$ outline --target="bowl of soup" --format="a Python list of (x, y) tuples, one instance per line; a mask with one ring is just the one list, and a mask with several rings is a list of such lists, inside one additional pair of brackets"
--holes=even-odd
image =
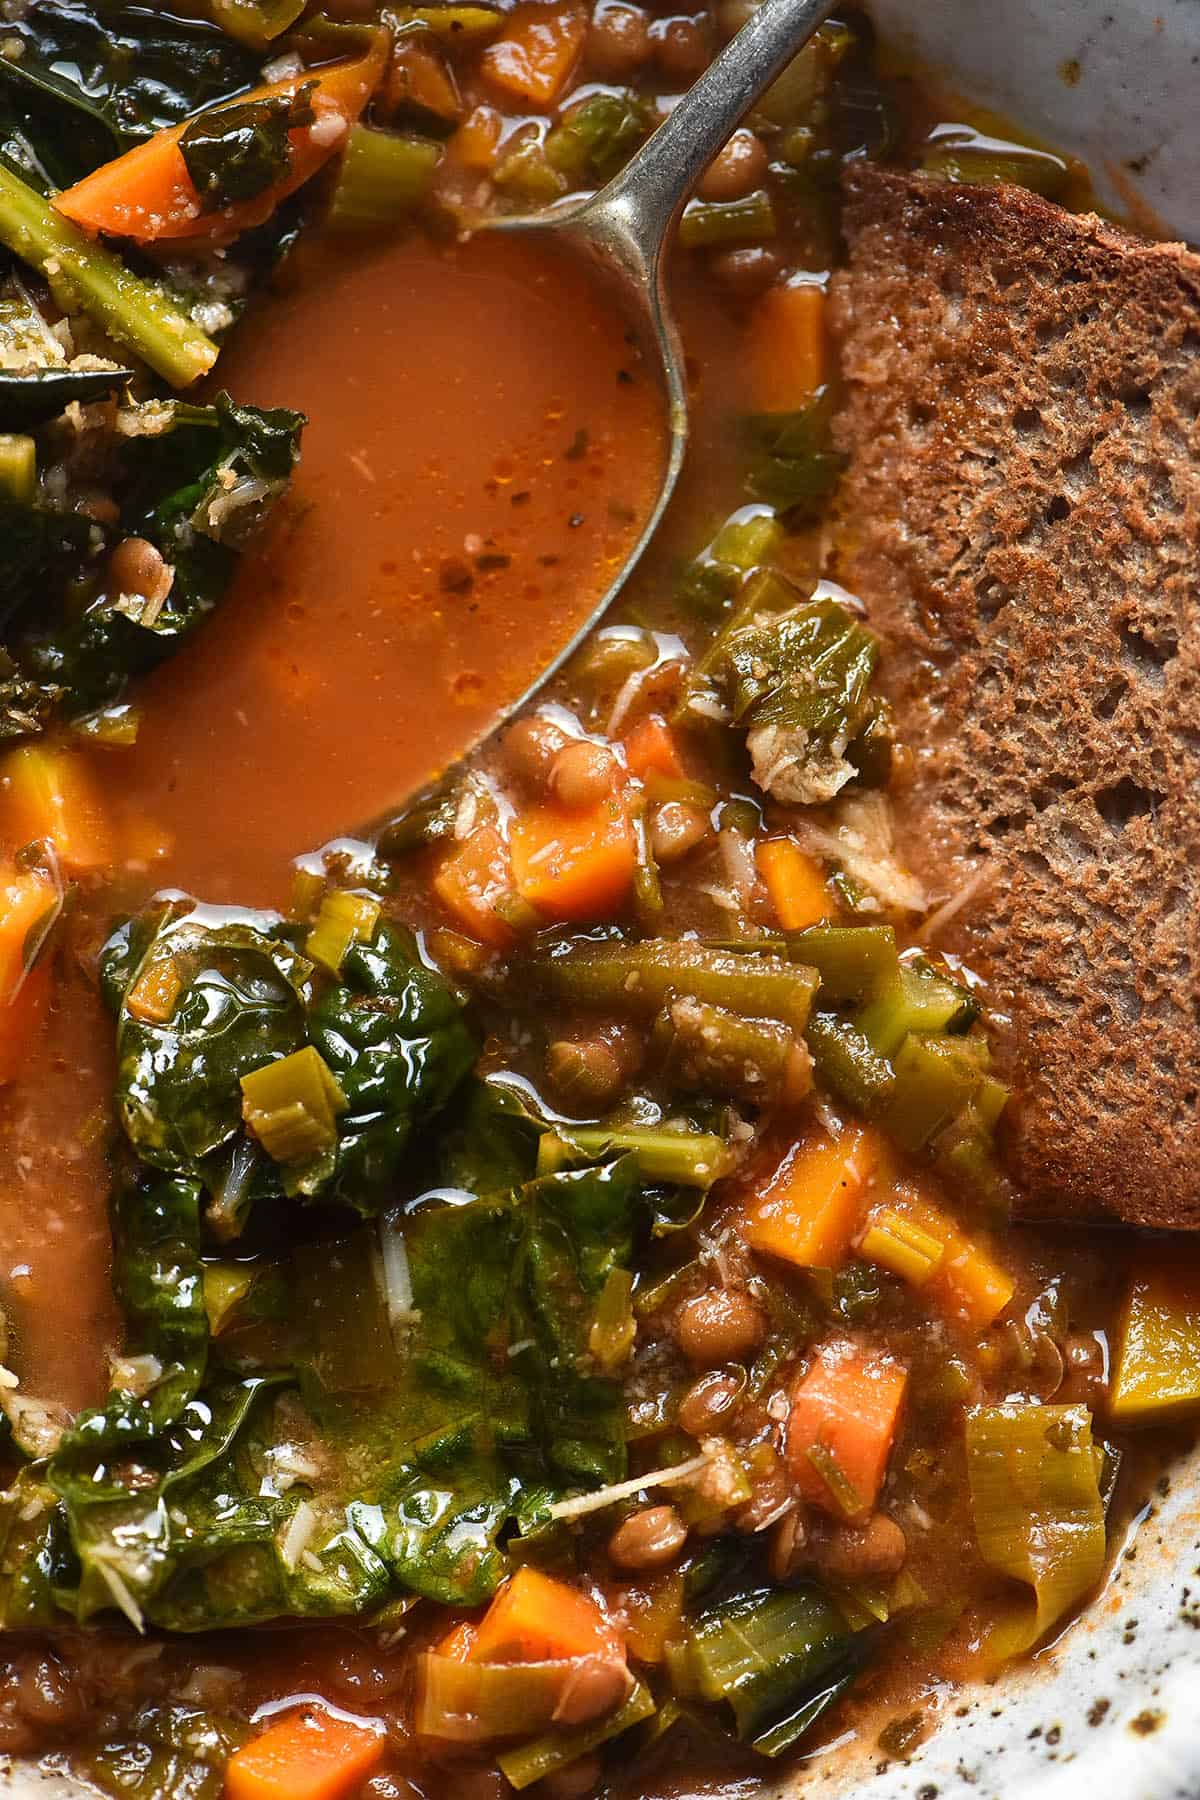
[[(987, 310), (971, 285), (986, 260), (1011, 296), (1043, 243), (1067, 244), (1080, 284), (1107, 258), (1080, 328), (1119, 337), (1120, 406), (1135, 457), (1161, 381), (1187, 398), (1200, 265), (1172, 240), (1200, 237), (1200, 172), (1188, 130), (1200, 36), (1190, 8), (999, 5), (839, 9), (746, 116), (680, 215), (669, 275), (688, 367), (692, 443), (668, 516), (599, 627), (539, 686), (622, 566), (652, 509), (666, 454), (661, 384), (647, 347), (582, 263), (490, 224), (596, 190), (627, 164), (752, 10), (729, 0), (690, 13), (628, 0), (446, 0), (406, 6), (227, 0), (174, 12), (88, 0), (38, 0), (0, 35), (0, 570), (0, 1310), (0, 1753), (5, 1791), (198, 1800), (641, 1800), (768, 1793), (943, 1800), (973, 1794), (1180, 1800), (1197, 1789), (1194, 1426), (1200, 1411), (1200, 1264), (1186, 1211), (1062, 1202), (1066, 1178), (1031, 1193), (1025, 1155), (1050, 1052), (1021, 1026), (1026, 996), (1057, 991), (1054, 963), (1003, 964), (972, 922), (1003, 908), (985, 859), (943, 854), (927, 800), (958, 664), (914, 659), (863, 559), (871, 519), (847, 499), (896, 423), (862, 426), (933, 341), (933, 382), (905, 402), (903, 431), (945, 430), (937, 477), (974, 467), (976, 391), (1015, 355), (997, 328), (978, 372), (955, 338)], [(919, 254), (887, 303), (901, 359), (874, 334), (873, 263), (932, 217), (937, 316)], [(1171, 641), (1123, 626), (1133, 675), (1169, 698), (1196, 628), (1194, 609)], [(1134, 717), (1115, 687), (1096, 715), (1139, 748), (1169, 729), (1192, 756), (1182, 700)], [(1105, 789), (1112, 841), (1142, 843), (1171, 798)], [(1025, 389), (996, 481), (1019, 487), (1049, 411)], [(1199, 454), (1184, 406), (1147, 509), (1192, 488)], [(1180, 290), (1148, 323), (1120, 285), (1124, 263)], [(1159, 1058), (1163, 1117), (1188, 1116), (1184, 1061)], [(988, 629), (1024, 604), (991, 576)], [(1163, 551), (1164, 584), (1196, 568), (1188, 541)], [(1029, 383), (1057, 330), (1031, 332)], [(1068, 481), (1048, 528), (1084, 503)]]

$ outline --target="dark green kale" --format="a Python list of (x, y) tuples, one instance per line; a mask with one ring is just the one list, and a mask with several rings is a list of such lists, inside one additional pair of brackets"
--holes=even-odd
[(258, 59), (209, 22), (178, 18), (155, 7), (74, 0), (40, 0), (4, 22), (5, 39), (21, 48), (0, 58), (0, 150), (44, 187), (64, 187), (163, 127), (177, 124), (199, 109), (239, 93), (259, 79)]
[[(154, 434), (122, 440), (113, 471), (113, 491), (120, 507), (120, 523), (103, 529), (76, 515), (0, 502), (9, 553), (0, 590), (5, 645), (19, 676), (40, 692), (40, 706), (15, 706), (0, 723), (0, 735), (20, 736), (25, 718), (42, 723), (56, 709), (72, 718), (118, 701), (128, 681), (164, 661), (218, 605), (231, 579), (240, 553), (285, 488), (300, 449), (301, 414), (239, 406), (222, 393), (208, 407), (175, 402)], [(165, 599), (149, 603), (108, 590), (104, 559), (113, 544), (129, 534), (153, 541), (175, 573)]]
[(7, 370), (0, 371), (0, 429), (6, 432), (27, 432), (60, 416), (71, 402), (87, 404), (119, 392), (133, 377), (130, 369), (87, 369), (47, 368), (18, 373)]
[(286, 176), (289, 166), (289, 132), (312, 123), (315, 116), (311, 102), (309, 84), (293, 94), (237, 103), (201, 113), (189, 123), (177, 142), (205, 212), (251, 200), (275, 186)]
[[(102, 959), (105, 991), (118, 1016), (118, 1114), (134, 1153), (154, 1167), (200, 1180), (221, 1208), (226, 1232), (238, 1229), (242, 1217), (226, 1218), (230, 1172), (236, 1167), (246, 1194), (284, 1192), (373, 1213), (393, 1201), (412, 1135), (444, 1107), (470, 1068), (477, 1048), (458, 999), (441, 978), (421, 963), (409, 933), (380, 920), (367, 941), (350, 946), (337, 979), (321, 972), (296, 948), (297, 929), (269, 916), (176, 902), (117, 931)], [(317, 1050), (345, 1098), (330, 1156), (296, 1166), (275, 1164), (247, 1135), (243, 1120), (242, 1077), (306, 1048)], [(168, 1004), (143, 1006), (140, 994), (167, 992)]]

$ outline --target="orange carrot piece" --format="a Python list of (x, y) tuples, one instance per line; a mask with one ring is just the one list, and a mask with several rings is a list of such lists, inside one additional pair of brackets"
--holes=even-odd
[(779, 1165), (765, 1190), (743, 1212), (742, 1233), (749, 1247), (806, 1268), (835, 1268), (845, 1261), (859, 1220), (865, 1186), (875, 1167), (878, 1154), (876, 1135), (866, 1128), (852, 1127), (835, 1140), (821, 1138), (794, 1145)]
[(383, 86), (383, 101), (390, 114), (404, 107), (416, 107), (449, 125), (456, 125), (462, 117), (462, 101), (452, 72), (434, 45), (410, 34), (402, 34), (396, 41)]
[(828, 919), (835, 910), (820, 866), (789, 838), (761, 841), (756, 852), (757, 865), (780, 926), (786, 930), (801, 930)]
[(473, 1650), (478, 1634), (478, 1626), (474, 1621), (464, 1620), (452, 1628), (435, 1646), (436, 1654), (460, 1662), (471, 1660)]
[(508, 17), (503, 35), (493, 40), (482, 53), (479, 66), (490, 84), (507, 96), (541, 110), (551, 107), (568, 85), (582, 51), (587, 29), (585, 12), (573, 5), (519, 4)]
[(548, 919), (585, 922), (602, 920), (619, 910), (629, 895), (636, 869), (636, 842), (626, 803), (617, 794), (575, 813), (552, 803), (533, 807), (517, 817), (510, 830), (510, 850), (517, 892)]
[(594, 1602), (581, 1592), (526, 1565), (522, 1567), (501, 1587), (480, 1624), (469, 1660), (487, 1662), (548, 1661), (585, 1656), (618, 1657), (624, 1654), (619, 1635)]
[(761, 411), (780, 412), (802, 410), (825, 382), (825, 293), (818, 284), (810, 283), (773, 286), (756, 303), (749, 325), (750, 385), (754, 406)]
[[(893, 1442), (907, 1381), (906, 1369), (887, 1353), (845, 1341), (824, 1344), (792, 1391), (785, 1449), (790, 1470), (804, 1498), (840, 1518), (861, 1518), (874, 1508)], [(821, 1472), (822, 1467), (836, 1472), (829, 1478)]]
[(482, 171), (490, 170), (495, 162), (502, 130), (502, 116), (496, 109), (488, 105), (476, 105), (449, 141), (449, 152), (460, 165), (466, 168)]
[(508, 849), (498, 830), (489, 824), (479, 827), (443, 859), (431, 884), (443, 905), (470, 935), (498, 949), (508, 948), (514, 939), (512, 929), (496, 910), (497, 902), (512, 894), (512, 871)]
[(666, 721), (659, 714), (650, 714), (643, 718), (624, 739), (626, 764), (631, 774), (643, 781), (647, 774), (655, 773), (671, 779), (683, 779), (686, 773), (674, 735)]
[(83, 751), (32, 743), (13, 750), (0, 763), (0, 836), (15, 847), (37, 840), (50, 839), (61, 863), (72, 870), (89, 870), (109, 864), (114, 853), (109, 823)]
[(226, 1767), (226, 1800), (339, 1800), (353, 1791), (382, 1759), (386, 1738), (379, 1730), (338, 1718), (315, 1708), (288, 1713), (234, 1753)]
[(342, 145), (350, 125), (359, 117), (379, 80), (384, 53), (382, 44), (365, 57), (300, 73), (238, 97), (238, 102), (291, 96), (310, 83), (314, 123), (288, 132), (291, 149), (289, 172), (278, 184), (255, 198), (205, 213), (177, 143), (188, 121), (168, 128), (93, 172), (53, 199), (54, 207), (86, 231), (128, 237), (144, 243), (177, 238), (224, 242), (268, 218), (280, 201), (306, 181)]

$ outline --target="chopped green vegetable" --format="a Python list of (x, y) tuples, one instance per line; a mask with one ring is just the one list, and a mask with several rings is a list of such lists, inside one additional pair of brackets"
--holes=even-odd
[(409, 216), (427, 195), (443, 149), (435, 140), (413, 134), (403, 135), (358, 124), (351, 127), (329, 213), (330, 223), (339, 230), (370, 231), (393, 225)]
[(356, 893), (349, 890), (335, 889), (324, 894), (313, 926), (305, 942), (305, 955), (336, 975), (340, 973), (345, 957), (352, 943), (370, 941), (381, 916), (381, 904), (373, 895)]
[(931, 136), (921, 158), (921, 167), (926, 173), (951, 182), (991, 185), (1005, 183), (1021, 186), (1052, 200), (1060, 197), (1070, 180), (1068, 163), (1055, 154), (1029, 146), (988, 137), (965, 125), (940, 126)]
[(657, 116), (653, 102), (630, 89), (596, 92), (567, 109), (560, 124), (548, 134), (544, 148), (549, 163), (576, 184), (608, 181), (656, 126)]
[(771, 240), (777, 231), (776, 218), (770, 195), (765, 189), (759, 189), (742, 198), (728, 201), (690, 201), (684, 211), (678, 229), (678, 242), (685, 250), (753, 244)]
[(556, 1729), (530, 1742), (500, 1753), (496, 1761), (511, 1787), (519, 1791), (552, 1775), (654, 1715), (655, 1703), (648, 1687), (638, 1682), (629, 1697), (616, 1711), (583, 1725)]
[(673, 1087), (737, 1096), (763, 1106), (782, 1100), (798, 1101), (807, 1089), (808, 1059), (799, 1054), (796, 1036), (784, 1024), (768, 1019), (748, 1019), (727, 1009), (689, 998), (671, 1000), (654, 1024), (650, 1047), (656, 1063)]
[(835, 926), (819, 925), (788, 936), (787, 953), (800, 963), (813, 967), (820, 976), (820, 995), (823, 1003), (862, 1000), (882, 990), (892, 978), (898, 966), (895, 932), (891, 926)]
[(203, 111), (190, 120), (178, 140), (178, 148), (205, 213), (248, 201), (276, 186), (288, 172), (290, 157), (289, 132), (313, 123), (315, 116), (311, 101), (311, 84), (304, 84), (294, 93), (232, 103)]
[(534, 965), (535, 980), (547, 993), (579, 1006), (604, 1008), (636, 1016), (655, 1017), (670, 996), (687, 997), (724, 1008), (745, 1017), (778, 1019), (795, 1030), (804, 1030), (817, 985), (815, 972), (777, 956), (747, 956), (711, 949), (690, 940), (653, 939), (634, 944), (609, 943), (578, 948)]
[(713, 1134), (664, 1128), (617, 1126), (586, 1127), (561, 1124), (555, 1133), (544, 1136), (539, 1142), (539, 1168), (554, 1167), (559, 1156), (568, 1158), (572, 1152), (593, 1161), (625, 1153), (633, 1157), (645, 1182), (661, 1182), (706, 1191), (730, 1166), (730, 1150), (723, 1139)]
[(57, 418), (72, 401), (87, 404), (114, 394), (132, 379), (132, 371), (124, 368), (79, 370), (63, 367), (32, 367), (22, 372), (0, 370), (0, 420), (7, 429), (27, 430)]
[(31, 437), (0, 432), (0, 496), (18, 506), (30, 506), (34, 499), (37, 483), (37, 468), (36, 445)]
[(1106, 1551), (1104, 1511), (1098, 1486), (1103, 1454), (1093, 1442), (1090, 1415), (1085, 1407), (1009, 1404), (971, 1409), (966, 1422), (967, 1469), (975, 1531), (981, 1554), (989, 1568), (1033, 1589), (1032, 1602), (998, 1619), (988, 1643), (998, 1661), (1030, 1650), (1094, 1588), (1103, 1573)]
[(879, 1054), (886, 1057), (894, 1056), (908, 1032), (961, 1034), (979, 1015), (980, 1007), (970, 990), (937, 971), (925, 957), (910, 957), (895, 963), (889, 977), (855, 1017), (855, 1024)]
[(744, 488), (750, 498), (767, 503), (798, 524), (816, 517), (839, 479), (845, 459), (830, 447), (831, 400), (827, 389), (822, 389), (808, 406), (795, 412), (755, 414), (745, 418), (743, 429), (750, 460)]
[(54, 295), (67, 313), (86, 310), (106, 334), (136, 353), (171, 385), (184, 389), (210, 370), (217, 357), (217, 347), (162, 286), (131, 272), (112, 251), (92, 241), (9, 168), (0, 163), (0, 240), (18, 257), (45, 276)]
[(77, 1760), (82, 1772), (113, 1800), (222, 1800), (228, 1758), (250, 1735), (248, 1726), (233, 1718), (183, 1705), (141, 1706), (121, 1733), (105, 1738), (98, 1747), (85, 1751)]
[(320, 1158), (331, 1157), (337, 1140), (337, 1117), (347, 1110), (348, 1102), (322, 1057), (310, 1044), (239, 1078), (243, 1099), (243, 1114), (247, 1127), (275, 1162), (309, 1166)]

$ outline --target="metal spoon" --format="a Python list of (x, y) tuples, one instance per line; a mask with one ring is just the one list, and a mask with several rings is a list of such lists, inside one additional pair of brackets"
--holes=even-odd
[(486, 220), (486, 229), (551, 237), (588, 260), (607, 282), (657, 364), (666, 407), (668, 440), (660, 487), (640, 533), (616, 575), (577, 628), (526, 689), (509, 704), (461, 754), (460, 761), (535, 696), (572, 655), (615, 600), (647, 548), (677, 485), (688, 445), (689, 421), (682, 347), (667, 291), (666, 264), (675, 224), (694, 187), (740, 120), (833, 11), (836, 0), (764, 0), (620, 173), (596, 194), (565, 202), (540, 214)]

